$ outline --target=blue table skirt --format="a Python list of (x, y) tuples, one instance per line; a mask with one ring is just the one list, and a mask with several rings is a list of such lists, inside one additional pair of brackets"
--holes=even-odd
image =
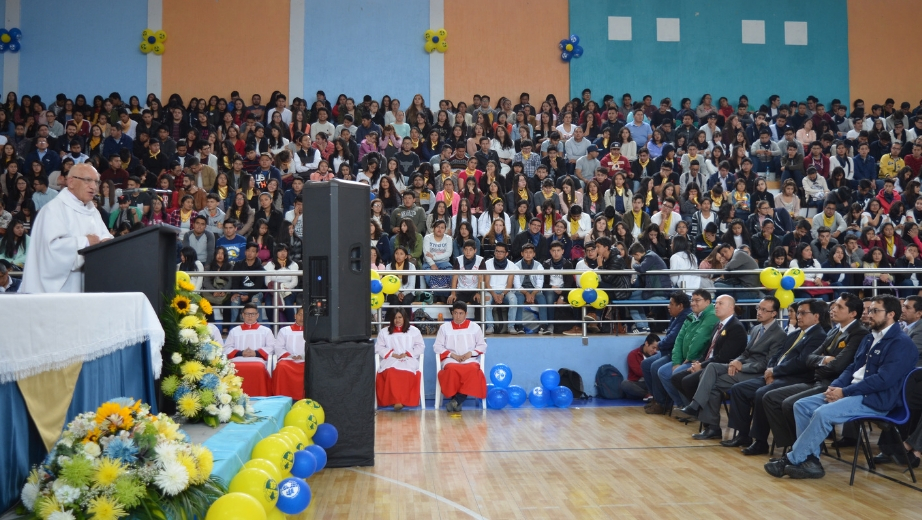
[[(67, 414), (66, 422), (71, 421), (78, 414), (96, 409), (107, 400), (122, 397), (132, 397), (150, 405), (156, 414), (156, 398), (149, 342), (142, 342), (89, 362), (83, 364)], [(0, 384), (0, 513), (10, 508), (19, 498), (22, 487), (33, 464), (41, 462), (47, 453), (43, 443), (31, 419), (23, 397), (16, 382)]]
[(211, 476), (219, 477), (227, 485), (241, 468), (243, 464), (250, 460), (250, 455), (255, 444), (264, 438), (275, 433), (283, 427), (284, 419), (292, 405), (292, 399), (284, 396), (275, 397), (252, 397), (251, 402), (261, 420), (248, 424), (229, 423), (221, 428), (218, 432), (202, 444), (213, 452), (214, 460), (214, 465)]

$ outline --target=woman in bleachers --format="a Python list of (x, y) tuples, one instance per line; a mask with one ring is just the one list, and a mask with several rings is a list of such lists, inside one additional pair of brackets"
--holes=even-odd
[[(400, 280), (401, 284), (400, 289), (397, 293), (387, 296), (387, 300), (390, 305), (401, 306), (409, 306), (416, 300), (416, 275), (401, 275)], [(402, 246), (397, 246), (394, 252), (393, 258), (393, 262), (388, 265), (386, 269), (399, 271), (404, 270), (414, 270), (419, 269), (410, 257), (406, 247)]]
[(667, 239), (660, 229), (658, 225), (654, 223), (646, 227), (638, 238), (638, 242), (644, 246), (648, 251), (652, 251), (662, 258), (669, 258), (669, 245)]
[(404, 246), (409, 253), (411, 258), (419, 265), (422, 257), (422, 246), (423, 238), (417, 231), (415, 225), (412, 220), (408, 218), (404, 218), (400, 223), (400, 227), (398, 232), (393, 239), (393, 245), (392, 249), (396, 249), (399, 246)]
[(263, 265), (270, 261), (272, 254), (275, 245), (273, 235), (270, 231), (268, 219), (260, 218), (256, 222), (250, 235), (248, 236), (247, 241), (256, 243), (259, 247), (258, 258)]
[(5, 232), (0, 242), (0, 260), (4, 260), (12, 264), (22, 270), (26, 259), (26, 255), (29, 245), (30, 238), (26, 231), (23, 222), (17, 218), (13, 218), (6, 227)]
[[(238, 234), (245, 236), (249, 234), (253, 227), (253, 223), (255, 218), (255, 211), (248, 203), (244, 191), (238, 191), (234, 196), (233, 200), (227, 211), (227, 218), (234, 218), (237, 222)], [(248, 182), (253, 178), (247, 174), (241, 178), (243, 182)]]
[[(201, 261), (198, 260), (196, 251), (193, 247), (186, 246), (181, 249), (180, 254), (180, 262), (177, 266), (178, 270), (183, 271), (187, 273), (191, 273), (204, 271), (204, 267)], [(203, 276), (190, 276), (190, 280), (194, 284), (196, 292), (202, 289), (203, 281)]]
[(280, 314), (284, 314), (284, 319), (288, 322), (294, 321), (294, 310), (297, 294), (295, 290), (299, 284), (298, 276), (294, 273), (299, 270), (298, 264), (289, 258), (289, 247), (285, 244), (276, 244), (274, 248), (274, 253), (272, 258), (264, 264), (265, 271), (276, 273), (266, 277), (266, 283), (274, 283), (275, 289), (279, 292), (274, 293), (281, 301), (276, 300), (275, 305), (283, 304), (284, 308)]
[(376, 380), (376, 393), (378, 407), (393, 406), (398, 412), (405, 406), (418, 406), (420, 398), (419, 385), (421, 377), (419, 359), (425, 348), (420, 330), (411, 324), (406, 309), (398, 307), (394, 309), (389, 326), (380, 330), (375, 345), (375, 352), (381, 359)]
[[(829, 270), (836, 269), (851, 269), (852, 267), (848, 262), (848, 258), (844, 246), (840, 245), (836, 245), (831, 248), (828, 260), (821, 266), (824, 270), (822, 277), (824, 284), (834, 287), (850, 286), (854, 285), (854, 277), (850, 272), (840, 273), (829, 272)], [(845, 291), (838, 289), (835, 289), (831, 298), (836, 299)], [(851, 290), (846, 292), (853, 292)]]
[(446, 223), (446, 228), (445, 233), (450, 236), (452, 235), (454, 230), (453, 223), (452, 214), (449, 210), (445, 200), (437, 200), (431, 212), (427, 215), (426, 224), (429, 230), (433, 229), (435, 221), (441, 220)]
[(163, 201), (159, 196), (155, 196), (151, 199), (150, 208), (143, 218), (142, 223), (146, 226), (150, 226), (168, 223), (168, 214)]
[(452, 235), (460, 224), (466, 222), (474, 229), (474, 226), (477, 226), (479, 216), (482, 212), (479, 206), (475, 207), (470, 203), (468, 198), (462, 198), (459, 202), (457, 213), (450, 216), (450, 221), (446, 221), (448, 228), (452, 230)]
[[(863, 286), (876, 286), (878, 295), (895, 294), (893, 288), (893, 277), (887, 272), (882, 273), (864, 272)], [(862, 260), (862, 269), (890, 269), (892, 265), (884, 251), (881, 247), (872, 247), (867, 251)]]
[(476, 236), (473, 225), (476, 224), (469, 221), (462, 221), (456, 225), (456, 229), (454, 234), (453, 247), (453, 257), (457, 257), (463, 255), (463, 244), (468, 240), (472, 240), (476, 243), (475, 254), (479, 255), (481, 251), (481, 240)]
[[(672, 270), (697, 270), (698, 264), (693, 252), (693, 245), (685, 236), (675, 236), (672, 241), (672, 253), (669, 259), (669, 268)], [(701, 275), (692, 275), (684, 274), (682, 275), (672, 275), (671, 279), (674, 286), (683, 290), (689, 295), (701, 285)]]

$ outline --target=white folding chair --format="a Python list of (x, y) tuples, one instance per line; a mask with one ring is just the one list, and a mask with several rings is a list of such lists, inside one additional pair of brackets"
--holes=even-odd
[[(424, 366), (425, 352), (422, 352), (419, 357), (420, 390), (420, 409), (425, 411), (425, 400), (424, 377)], [(380, 368), (380, 356), (375, 353), (375, 373), (377, 374)], [(377, 411), (377, 406), (376, 385), (375, 387), (375, 397), (373, 407)]]
[[(438, 376), (440, 371), (442, 370), (441, 365), (441, 360), (437, 358), (436, 361), (437, 371), (435, 385), (436, 383), (435, 394), (435, 408), (436, 410), (440, 409), (442, 400), (442, 394)], [(485, 376), (485, 353), (480, 356), (479, 362), (481, 370)], [(484, 413), (486, 410), (486, 399), (479, 399)]]

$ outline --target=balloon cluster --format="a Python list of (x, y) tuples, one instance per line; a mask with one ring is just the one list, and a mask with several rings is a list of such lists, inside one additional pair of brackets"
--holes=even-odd
[(583, 53), (583, 48), (579, 45), (580, 39), (577, 35), (573, 34), (568, 39), (560, 40), (559, 47), (561, 50), (561, 59), (568, 62), (573, 58), (579, 58)]
[(207, 513), (206, 520), (264, 520), (283, 519), (287, 515), (298, 515), (310, 505), (311, 491), (306, 479), (323, 469), (327, 462), (326, 450), (335, 445), (338, 435), (336, 428), (325, 422), (325, 413), (319, 403), (306, 399), (294, 404), (284, 420), (284, 426), (278, 432), (259, 441), (253, 449), (249, 460), (231, 481), (228, 487), (228, 493), (214, 502)]
[(786, 309), (794, 302), (794, 294), (792, 290), (800, 286), (804, 283), (805, 277), (804, 271), (798, 268), (792, 268), (788, 269), (783, 273), (774, 267), (769, 267), (764, 269), (760, 274), (760, 280), (764, 287), (771, 289), (777, 289), (774, 295), (779, 301), (782, 309)]
[(165, 51), (165, 47), (164, 43), (167, 38), (166, 32), (162, 30), (158, 31), (154, 31), (150, 29), (145, 29), (142, 33), (142, 40), (139, 46), (142, 53), (147, 54), (151, 52), (157, 55), (162, 55)]
[(446, 52), (448, 43), (447, 42), (447, 32), (444, 28), (436, 30), (428, 30), (423, 34), (426, 42), (424, 47), (426, 52), (430, 53), (436, 51), (442, 53)]
[(608, 305), (609, 301), (607, 293), (601, 290), (597, 290), (600, 280), (599, 275), (594, 271), (586, 271), (579, 276), (579, 284), (580, 288), (571, 290), (568, 294), (567, 299), (572, 307), (577, 308), (589, 305), (597, 309), (603, 309)]
[(381, 277), (375, 270), (371, 270), (371, 308), (374, 310), (379, 309), (383, 304), (385, 300), (385, 295), (391, 295), (396, 294), (399, 290), (401, 285), (401, 281), (399, 277), (395, 275), (388, 275)]
[(0, 53), (8, 51), (15, 53), (19, 52), (21, 48), (22, 31), (18, 28), (13, 28), (8, 31), (5, 29), (0, 29)]
[(490, 378), (493, 384), (488, 384), (487, 401), (487, 407), (491, 409), (501, 409), (508, 405), (518, 409), (527, 399), (535, 408), (544, 408), (552, 404), (558, 408), (567, 408), (573, 400), (572, 392), (566, 387), (559, 386), (560, 378), (559, 374), (551, 369), (545, 370), (541, 376), (542, 386), (536, 387), (529, 393), (519, 386), (511, 385), (512, 377), (512, 370), (506, 364), (497, 364), (490, 370)]

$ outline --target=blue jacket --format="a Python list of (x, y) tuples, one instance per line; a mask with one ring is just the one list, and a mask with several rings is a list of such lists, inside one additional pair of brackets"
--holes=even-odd
[(868, 155), (865, 160), (861, 159), (860, 155), (855, 155), (853, 159), (855, 170), (853, 179), (857, 182), (863, 179), (867, 179), (873, 181), (877, 179), (878, 175), (878, 168), (876, 160), (872, 156)]
[[(844, 396), (864, 395), (862, 403), (881, 412), (888, 412), (900, 405), (902, 398), (902, 383), (907, 374), (914, 369), (919, 357), (919, 352), (912, 340), (900, 329), (899, 324), (895, 323), (878, 343), (871, 348), (874, 338), (870, 333), (860, 345), (853, 361), (830, 386), (842, 389)], [(851, 383), (854, 373), (867, 364), (863, 380), (855, 384)]]
[(51, 172), (58, 171), (60, 170), (62, 161), (58, 153), (53, 151), (49, 148), (41, 159), (39, 159), (38, 151), (34, 150), (26, 157), (26, 164), (28, 168), (28, 171), (32, 171), (30, 166), (34, 160), (42, 163), (45, 169), (46, 175), (50, 175)]
[(670, 320), (670, 321), (664, 336), (660, 341), (659, 346), (659, 352), (661, 352), (664, 357), (671, 357), (672, 352), (674, 345), (682, 326), (685, 322), (687, 317), (691, 312), (691, 308), (684, 308), (680, 314)]
[(133, 146), (133, 140), (127, 135), (123, 134), (119, 140), (115, 140), (111, 136), (106, 138), (103, 143), (102, 154), (103, 159), (108, 160), (111, 155), (114, 155), (119, 153), (122, 148), (131, 151)]

